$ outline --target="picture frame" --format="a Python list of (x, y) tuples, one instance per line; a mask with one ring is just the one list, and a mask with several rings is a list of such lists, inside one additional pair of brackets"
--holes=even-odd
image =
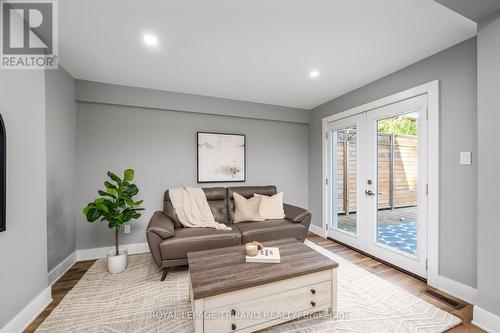
[(239, 134), (201, 131), (197, 131), (197, 183), (221, 183), (246, 182), (246, 138), (245, 134)]

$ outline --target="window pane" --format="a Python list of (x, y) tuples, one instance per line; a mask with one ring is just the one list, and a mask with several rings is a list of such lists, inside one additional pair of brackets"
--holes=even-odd
[(354, 126), (332, 132), (333, 143), (332, 147), (333, 165), (332, 185), (334, 190), (332, 203), (333, 211), (332, 226), (350, 233), (357, 234), (357, 158), (358, 154), (357, 139), (357, 127)]
[(378, 185), (377, 194), (377, 242), (411, 255), (417, 255), (417, 219), (418, 203), (417, 196), (418, 174), (418, 112), (389, 118), (378, 121), (377, 168)]

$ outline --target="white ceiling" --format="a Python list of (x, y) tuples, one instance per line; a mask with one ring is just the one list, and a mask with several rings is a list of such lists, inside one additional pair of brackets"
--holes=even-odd
[[(59, 1), (60, 33), (60, 62), (75, 78), (125, 85), (220, 97), (309, 109), (474, 36), (477, 32), (475, 23), (431, 0), (174, 0), (65, 0)], [(143, 33), (153, 33), (159, 38), (158, 49), (149, 49), (142, 42)], [(320, 76), (314, 80), (308, 76), (311, 69), (319, 69)]]

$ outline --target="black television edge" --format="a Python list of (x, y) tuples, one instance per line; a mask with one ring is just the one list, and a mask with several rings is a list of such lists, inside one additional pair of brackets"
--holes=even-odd
[(6, 229), (6, 156), (6, 134), (5, 127), (2, 115), (0, 113), (0, 232), (5, 231)]

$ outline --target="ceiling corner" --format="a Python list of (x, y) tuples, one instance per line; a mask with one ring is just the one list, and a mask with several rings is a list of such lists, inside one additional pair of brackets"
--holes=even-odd
[(437, 0), (433, 0), (444, 6), (456, 12), (469, 19), (478, 23), (485, 18), (500, 10), (500, 0)]

